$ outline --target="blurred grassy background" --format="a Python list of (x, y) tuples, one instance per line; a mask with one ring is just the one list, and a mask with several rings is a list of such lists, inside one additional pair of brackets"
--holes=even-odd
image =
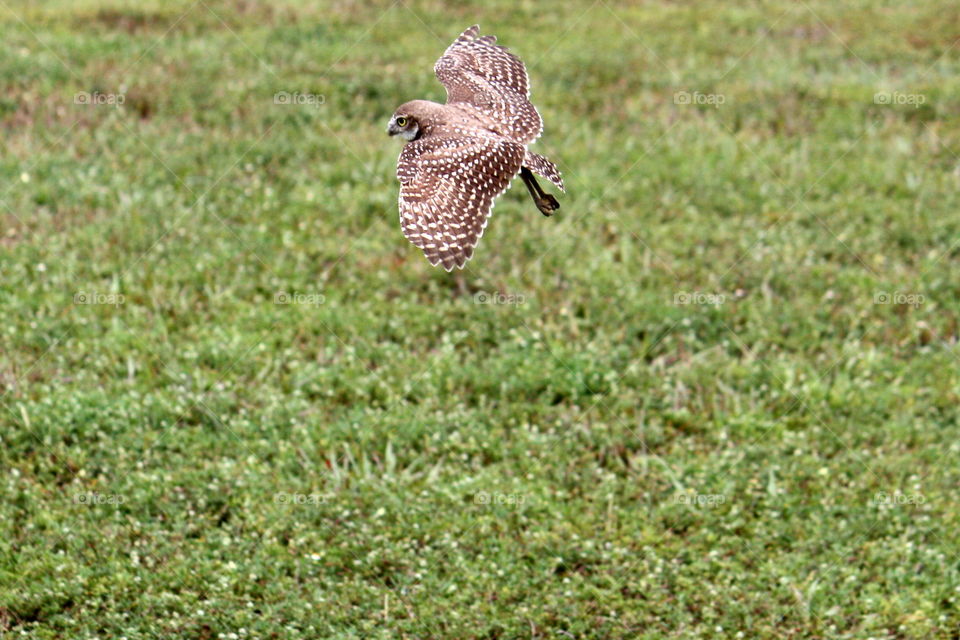
[[(0, 0), (0, 310), (0, 635), (35, 638), (956, 638), (960, 627), (958, 357), (959, 6), (936, 2), (572, 2), (554, 6), (532, 2), (148, 2)], [(463, 280), (431, 267), (398, 230), (394, 168), (400, 145), (383, 132), (394, 107), (412, 98), (443, 99), (431, 66), (454, 36), (475, 22), (525, 59), (546, 128), (535, 149), (559, 163), (569, 187), (558, 216), (545, 220), (518, 186), (503, 197)], [(277, 92), (315, 96), (311, 105), (276, 104)]]

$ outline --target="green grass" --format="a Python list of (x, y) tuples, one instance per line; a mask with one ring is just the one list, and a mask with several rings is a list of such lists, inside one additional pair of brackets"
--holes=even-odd
[[(876, 2), (537, 3), (337, 2), (9, 2), (0, 2), (0, 310), (0, 638), (957, 638), (960, 633), (960, 356), (958, 352), (960, 209), (960, 8), (931, 0)], [(525, 58), (547, 129), (535, 148), (559, 163), (569, 187), (558, 216), (545, 220), (517, 185), (500, 200), (487, 232), (462, 278), (431, 267), (398, 230), (394, 167), (400, 144), (383, 133), (394, 107), (412, 98), (443, 99), (431, 65), (459, 31), (475, 22)], [(274, 104), (280, 91), (317, 95), (315, 106)], [(83, 91), (124, 104), (77, 104)]]

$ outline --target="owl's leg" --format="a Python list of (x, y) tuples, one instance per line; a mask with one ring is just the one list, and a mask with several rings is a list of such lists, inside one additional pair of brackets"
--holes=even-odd
[(527, 188), (537, 207), (544, 216), (550, 216), (560, 207), (559, 203), (554, 196), (543, 191), (533, 174), (530, 170), (525, 167), (521, 167), (520, 176)]

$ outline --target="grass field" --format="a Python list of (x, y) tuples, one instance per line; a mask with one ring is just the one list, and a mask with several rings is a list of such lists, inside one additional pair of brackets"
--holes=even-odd
[[(44, 1), (0, 0), (0, 497), (0, 637), (41, 639), (588, 638), (960, 638), (960, 277), (960, 5), (932, 1), (592, 2), (474, 2)], [(406, 100), (444, 98), (431, 66), (453, 37), (475, 22), (525, 59), (546, 129), (534, 149), (558, 161), (569, 187), (557, 216), (546, 219), (517, 184), (499, 201), (489, 228), (462, 277), (432, 268), (399, 231), (394, 170), (400, 143), (384, 134), (389, 114)]]

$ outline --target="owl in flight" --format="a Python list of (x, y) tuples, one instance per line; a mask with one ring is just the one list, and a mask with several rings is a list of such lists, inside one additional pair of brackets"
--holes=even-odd
[(518, 172), (539, 210), (547, 217), (560, 207), (555, 197), (543, 191), (532, 173), (545, 177), (563, 192), (563, 184), (557, 167), (546, 158), (526, 149), (542, 132), (542, 119), (529, 99), (529, 80), (522, 60), (495, 43), (495, 36), (479, 36), (479, 26), (475, 25), (464, 31), (448, 48), (434, 66), (435, 74), (448, 93), (446, 105), (418, 99), (401, 105), (390, 118), (387, 132), (407, 140), (398, 159), (397, 176), (400, 183), (399, 206), (401, 227), (408, 240), (422, 250), (432, 265), (442, 264), (445, 269), (462, 268), (472, 254), (486, 226), (496, 198), (506, 190)]

